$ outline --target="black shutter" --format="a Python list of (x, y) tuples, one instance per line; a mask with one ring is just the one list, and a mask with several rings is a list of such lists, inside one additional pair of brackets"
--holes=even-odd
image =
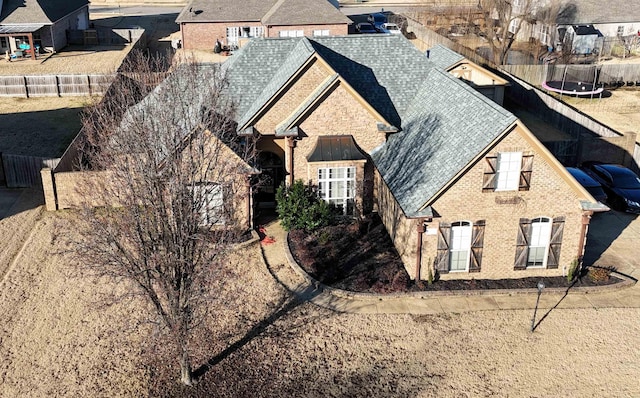
[(531, 233), (531, 219), (521, 218), (519, 222), (519, 226), (517, 239), (516, 246), (516, 253), (515, 257), (514, 270), (522, 270), (526, 269), (528, 254), (529, 244)]
[(521, 169), (520, 173), (519, 190), (522, 191), (526, 191), (530, 189), (530, 184), (532, 171), (533, 161), (533, 155), (523, 155), (522, 158)]
[(484, 230), (485, 226), (485, 220), (479, 220), (474, 223), (472, 232), (471, 249), (471, 255), (469, 268), (469, 272), (480, 272), (481, 268), (482, 255), (483, 251)]
[(485, 165), (483, 179), (483, 192), (495, 191), (496, 182), (497, 160), (497, 156), (486, 156), (485, 159)]
[(562, 242), (563, 230), (565, 219), (564, 217), (558, 217), (553, 219), (548, 255), (547, 260), (547, 268), (552, 269), (557, 269), (559, 264), (561, 244)]
[(447, 223), (440, 223), (438, 233), (438, 238), (437, 253), (435, 265), (436, 270), (441, 273), (448, 273), (449, 269), (449, 254), (450, 242), (451, 224)]

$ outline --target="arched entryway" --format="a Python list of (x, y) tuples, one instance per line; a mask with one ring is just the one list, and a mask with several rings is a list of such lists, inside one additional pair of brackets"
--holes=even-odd
[(255, 199), (255, 202), (258, 207), (263, 209), (270, 208), (275, 208), (275, 194), (278, 187), (283, 183), (285, 174), (284, 167), (284, 160), (277, 154), (270, 151), (261, 151), (258, 156), (258, 169), (262, 172), (258, 177)]

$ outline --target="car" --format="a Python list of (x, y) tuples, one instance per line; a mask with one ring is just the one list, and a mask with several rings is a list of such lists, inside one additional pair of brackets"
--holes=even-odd
[(367, 21), (375, 27), (376, 29), (380, 27), (385, 23), (387, 23), (387, 18), (385, 14), (381, 13), (372, 13), (367, 16)]
[(587, 162), (580, 167), (588, 174), (601, 184), (608, 198), (607, 202), (609, 206), (617, 210), (638, 214), (640, 214), (640, 179), (634, 172), (623, 166), (615, 164), (605, 164), (594, 162)]
[(396, 34), (401, 35), (402, 33), (400, 29), (397, 24), (391, 23), (383, 23), (378, 29), (381, 33), (385, 33)]
[(368, 33), (377, 33), (377, 31), (374, 26), (370, 23), (366, 22), (361, 22), (356, 25), (356, 31), (363, 34)]
[(585, 172), (579, 168), (567, 167), (567, 170), (595, 199), (604, 204), (607, 200), (607, 196), (603, 189), (601, 184)]

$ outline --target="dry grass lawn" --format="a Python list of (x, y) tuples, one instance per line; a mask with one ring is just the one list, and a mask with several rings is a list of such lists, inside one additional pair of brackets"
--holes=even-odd
[[(27, 247), (0, 286), (0, 397), (80, 397), (200, 396), (259, 397), (282, 396), (310, 397), (345, 396), (395, 397), (468, 396), (548, 396), (623, 397), (640, 395), (640, 335), (637, 330), (640, 308), (552, 310), (533, 334), (529, 331), (531, 311), (494, 311), (439, 315), (339, 314), (310, 304), (288, 301), (287, 292), (275, 281), (263, 263), (258, 246), (250, 247), (228, 265), (233, 276), (211, 287), (221, 292), (207, 330), (198, 340), (196, 366), (211, 358), (216, 363), (190, 395), (174, 381), (161, 378), (143, 353), (148, 344), (148, 328), (130, 328), (133, 321), (142, 319), (144, 305), (134, 300), (99, 309), (94, 303), (100, 294), (123, 289), (108, 281), (76, 276), (74, 262), (67, 252), (62, 236), (73, 231), (72, 213), (45, 213), (27, 242)], [(3, 228), (0, 236), (12, 232)]]
[(640, 134), (640, 88), (633, 88), (627, 89), (623, 88), (611, 91), (611, 97), (599, 99), (580, 98), (576, 98), (564, 96), (563, 100), (581, 111), (613, 129), (623, 133), (631, 131)]
[(48, 97), (20, 98), (2, 97), (0, 101), (0, 152), (22, 155), (49, 157), (55, 158), (61, 156), (81, 128), (81, 120), (80, 113), (84, 107), (97, 98), (81, 97)]
[(10, 62), (0, 58), (0, 75), (9, 76), (67, 74), (108, 74), (115, 73), (133, 46), (69, 46), (54, 54), (43, 54), (36, 60), (26, 58)]

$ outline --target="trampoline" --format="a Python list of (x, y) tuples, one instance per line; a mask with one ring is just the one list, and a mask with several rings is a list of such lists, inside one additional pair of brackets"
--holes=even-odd
[(546, 90), (562, 94), (580, 96), (589, 96), (601, 94), (604, 90), (602, 87), (597, 87), (591, 82), (552, 81), (547, 81), (542, 83), (542, 87)]
[(602, 85), (597, 83), (599, 71), (596, 65), (558, 65), (554, 64), (547, 67), (547, 79), (540, 84), (545, 90), (560, 94), (560, 96), (565, 95), (580, 97), (590, 97), (601, 96), (604, 91)]

